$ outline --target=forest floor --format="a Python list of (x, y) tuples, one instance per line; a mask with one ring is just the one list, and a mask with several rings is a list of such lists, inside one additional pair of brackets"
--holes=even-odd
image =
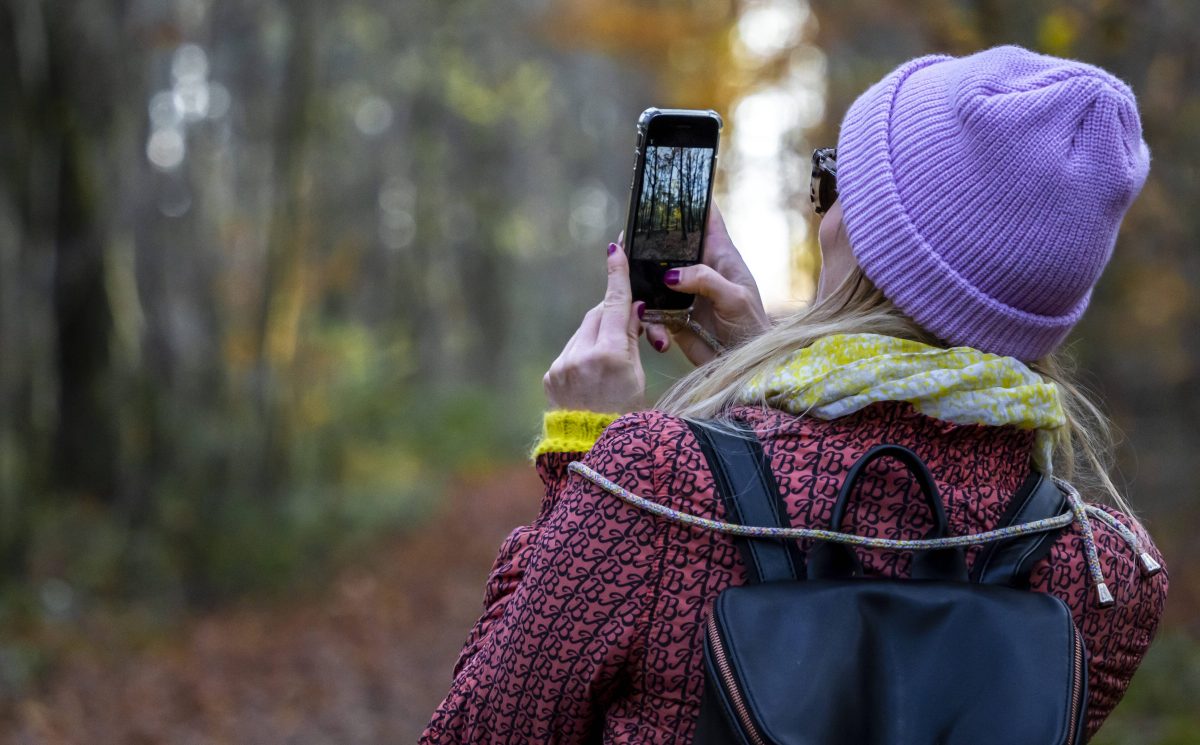
[(699, 252), (701, 233), (694, 230), (686, 239), (680, 230), (656, 231), (637, 234), (634, 245), (635, 258), (646, 260), (665, 261), (694, 261)]
[(499, 545), (512, 528), (533, 519), (542, 489), (532, 468), (526, 464), (458, 478), (434, 518), (414, 532), (386, 539), (343, 570), (332, 583), (306, 596), (227, 609), (193, 620), (164, 638), (138, 642), (98, 634), (76, 641), (39, 690), (0, 709), (0, 743), (48, 745), (62, 743), (126, 744), (173, 743), (414, 743), (449, 685), (453, 664), (469, 629), (480, 613), (484, 582)]

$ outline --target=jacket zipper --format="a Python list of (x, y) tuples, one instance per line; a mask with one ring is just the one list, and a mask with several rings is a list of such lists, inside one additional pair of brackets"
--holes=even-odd
[(1072, 628), (1072, 635), (1074, 651), (1074, 675), (1067, 743), (1076, 744), (1076, 731), (1082, 703), (1081, 698), (1082, 681), (1084, 673), (1084, 655), (1082, 641), (1078, 631)]
[(751, 716), (747, 705), (738, 685), (719, 633), (714, 610), (709, 618), (707, 631), (717, 671), (744, 731), (754, 745), (767, 745)]

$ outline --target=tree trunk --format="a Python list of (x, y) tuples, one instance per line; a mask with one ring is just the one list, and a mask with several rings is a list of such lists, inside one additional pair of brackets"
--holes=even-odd
[(274, 170), (277, 192), (270, 221), (257, 347), (258, 361), (258, 395), (263, 427), (261, 489), (267, 494), (279, 493), (287, 476), (290, 441), (288, 407), (290, 403), (287, 370), (293, 359), (303, 306), (303, 274), (306, 250), (310, 237), (306, 205), (309, 189), (306, 170), (306, 156), (311, 132), (310, 117), (315, 75), (315, 5), (309, 0), (298, 0), (288, 4), (292, 17), (290, 45), (280, 97), (282, 103), (277, 120), (274, 145)]
[[(55, 239), (54, 309), (57, 323), (56, 340), (58, 367), (59, 409), (55, 439), (55, 479), (60, 488), (90, 494), (109, 504), (115, 499), (118, 462), (115, 402), (113, 398), (109, 351), (112, 332), (112, 316), (105, 284), (104, 240), (98, 221), (92, 180), (87, 171), (84, 139), (80, 133), (68, 131), (59, 133), (61, 139), (57, 228)], [(66, 109), (67, 96), (58, 99)]]
[[(57, 179), (49, 225), (29, 225), (30, 232), (52, 236), (54, 263), (52, 298), (55, 326), (54, 346), (57, 365), (58, 408), (53, 439), (52, 480), (60, 490), (87, 495), (110, 504), (116, 497), (118, 466), (116, 411), (109, 351), (112, 337), (112, 314), (106, 286), (105, 232), (99, 195), (101, 177), (95, 170), (93, 142), (109, 136), (113, 127), (113, 110), (110, 104), (87, 105), (95, 99), (81, 92), (96, 81), (79, 76), (77, 40), (69, 16), (51, 11), (42, 16), (45, 47), (45, 83), (27, 96), (30, 145), (45, 154), (53, 165)], [(30, 162), (31, 167), (47, 167), (47, 163)], [(30, 172), (31, 181), (42, 176)]]

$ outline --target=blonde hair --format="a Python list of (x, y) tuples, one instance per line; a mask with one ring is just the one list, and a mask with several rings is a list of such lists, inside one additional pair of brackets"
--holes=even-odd
[[(746, 341), (680, 379), (666, 391), (655, 407), (678, 417), (721, 420), (736, 401), (739, 393), (755, 375), (781, 366), (789, 355), (823, 337), (838, 334), (872, 333), (907, 339), (945, 348), (948, 344), (929, 333), (887, 299), (858, 266), (827, 296), (806, 309), (787, 317), (765, 332)], [(1055, 431), (1054, 474), (1073, 483), (1083, 494), (1097, 494), (1132, 516), (1130, 509), (1109, 474), (1115, 451), (1114, 432), (1107, 418), (1074, 378), (1074, 369), (1059, 351), (1028, 366), (1058, 385), (1067, 423)]]

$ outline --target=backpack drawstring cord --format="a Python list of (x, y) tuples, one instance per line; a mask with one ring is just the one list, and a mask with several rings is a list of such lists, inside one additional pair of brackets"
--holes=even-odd
[(1056, 478), (1055, 482), (1061, 486), (1066, 494), (1070, 509), (1056, 516), (974, 534), (928, 539), (894, 539), (874, 538), (820, 529), (749, 526), (715, 520), (679, 511), (631, 492), (580, 462), (575, 460), (569, 464), (568, 469), (629, 504), (675, 523), (736, 536), (785, 540), (810, 539), (869, 548), (914, 551), (978, 545), (1023, 535), (1059, 529), (1078, 522), (1091, 581), (1096, 589), (1098, 605), (1109, 608), (1115, 601), (1106, 584), (1099, 560), (1089, 514), (1094, 516), (1111, 526), (1140, 558), (1143, 572), (1150, 576), (1161, 570), (1161, 566), (1151, 557), (1135, 534), (1111, 515), (1097, 507), (1085, 504), (1076, 489), (1068, 483)]
[(1138, 556), (1142, 572), (1146, 576), (1152, 576), (1159, 573), (1162, 569), (1161, 565), (1146, 549), (1140, 538), (1127, 526), (1111, 514), (1100, 508), (1093, 505), (1088, 505), (1087, 510), (1089, 514), (1103, 521), (1122, 536), (1126, 542)]

